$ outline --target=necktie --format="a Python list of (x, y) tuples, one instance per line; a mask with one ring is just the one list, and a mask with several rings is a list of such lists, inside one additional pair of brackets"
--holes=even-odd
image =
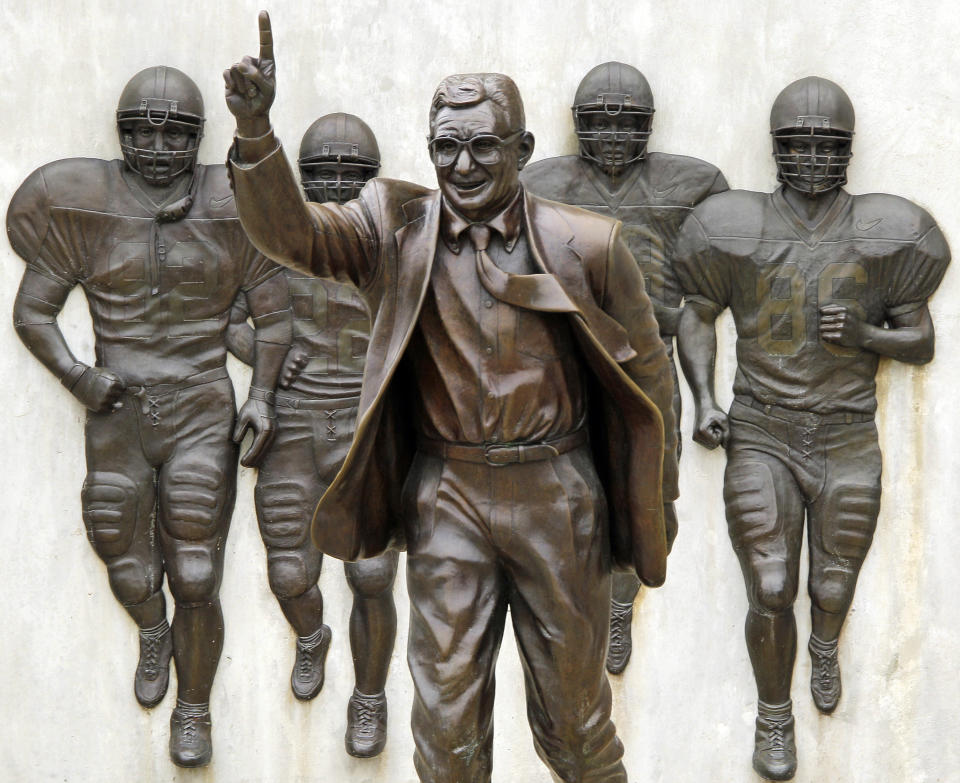
[(520, 275), (506, 273), (495, 264), (486, 252), (489, 243), (491, 229), (483, 223), (474, 223), (468, 229), (469, 235), (476, 252), (476, 267), (481, 283), (488, 292), (500, 301), (522, 308), (550, 312), (578, 312), (579, 308), (574, 304), (553, 275), (544, 273)]

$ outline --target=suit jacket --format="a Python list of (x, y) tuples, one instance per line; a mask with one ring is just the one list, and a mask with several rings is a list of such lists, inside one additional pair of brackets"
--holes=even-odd
[[(251, 166), (231, 160), (238, 212), (250, 239), (264, 254), (282, 264), (325, 277), (350, 280), (366, 294), (374, 317), (362, 388), (355, 439), (339, 473), (317, 505), (312, 528), (313, 542), (321, 550), (345, 561), (374, 556), (403, 542), (400, 495), (417, 447), (412, 423), (411, 379), (394, 382), (400, 362), (413, 333), (428, 286), (438, 237), (441, 193), (408, 183), (383, 179), (370, 180), (359, 198), (344, 205), (304, 203), (281, 147)], [(665, 580), (667, 548), (662, 505), (678, 495), (672, 407), (672, 380), (668, 361), (638, 267), (620, 237), (620, 223), (589, 212), (525, 194), (526, 229), (534, 262), (543, 272), (552, 273), (579, 310), (569, 316), (590, 377), (588, 404), (593, 455), (610, 507), (611, 552), (616, 565), (635, 569), (643, 583), (657, 586)]]

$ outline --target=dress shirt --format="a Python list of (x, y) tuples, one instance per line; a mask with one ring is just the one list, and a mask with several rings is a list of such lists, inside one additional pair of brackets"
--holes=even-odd
[[(471, 224), (443, 201), (440, 234), (428, 290), (411, 346), (412, 378), (416, 391), (421, 434), (429, 438), (470, 444), (528, 442), (555, 439), (576, 429), (583, 423), (586, 405), (583, 371), (567, 315), (530, 310), (502, 302), (485, 289), (477, 273), (476, 256), (468, 231)], [(537, 272), (526, 237), (523, 201), (519, 189), (516, 197), (503, 211), (485, 223), (492, 230), (487, 252), (495, 264), (507, 273), (525, 275)]]

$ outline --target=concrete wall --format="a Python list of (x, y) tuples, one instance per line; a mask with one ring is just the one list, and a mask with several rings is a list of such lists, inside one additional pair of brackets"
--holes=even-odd
[[(732, 186), (768, 191), (775, 183), (766, 124), (770, 103), (784, 84), (814, 72), (843, 84), (857, 106), (858, 126), (849, 190), (895, 192), (928, 207), (953, 242), (960, 240), (957, 151), (960, 122), (960, 17), (952, 0), (772, 3), (761, 0), (695, 0), (689, 3), (542, 0), (457, 3), (374, 0), (313, 3), (278, 1), (272, 4), (280, 88), (273, 119), (291, 150), (310, 121), (327, 111), (346, 110), (366, 118), (380, 139), (385, 175), (435, 183), (424, 142), (428, 101), (439, 78), (454, 71), (495, 70), (514, 75), (526, 100), (528, 127), (539, 139), (535, 158), (574, 152), (568, 106), (581, 75), (601, 60), (618, 59), (637, 65), (651, 81), (658, 105), (652, 149), (696, 155), (720, 165)], [(287, 687), (294, 639), (269, 592), (251, 498), (255, 473), (242, 469), (222, 591), (227, 642), (212, 697), (215, 756), (205, 771), (179, 771), (166, 758), (167, 724), (174, 693), (150, 713), (137, 706), (130, 690), (137, 649), (135, 629), (110, 593), (103, 568), (85, 540), (78, 496), (84, 473), (82, 407), (23, 349), (5, 317), (0, 328), (4, 489), (0, 494), (0, 629), (0, 778), (12, 781), (324, 781), (405, 783), (415, 780), (408, 720), (412, 689), (404, 658), (407, 607), (402, 571), (396, 590), (401, 628), (389, 680), (390, 740), (380, 759), (359, 762), (345, 756), (342, 739), (352, 675), (347, 636), (349, 597), (339, 562), (328, 562), (321, 580), (334, 637), (322, 694), (310, 704), (296, 703)], [(885, 458), (883, 510), (842, 642), (844, 696), (834, 717), (818, 717), (808, 695), (809, 661), (803, 651), (796, 666), (794, 692), (801, 781), (941, 783), (960, 780), (958, 722), (960, 650), (957, 553), (960, 548), (956, 389), (959, 379), (958, 275), (951, 270), (931, 304), (938, 335), (937, 359), (924, 369), (881, 363), (879, 424)], [(638, 604), (633, 663), (615, 685), (615, 711), (631, 779), (667, 783), (757, 780), (750, 767), (755, 696), (742, 631), (746, 602), (738, 567), (728, 542), (721, 498), (723, 458), (686, 442), (682, 469), (681, 528), (665, 588), (644, 594)], [(206, 97), (208, 122), (201, 160), (223, 161), (233, 127), (222, 97), (222, 68), (257, 49), (256, 3), (133, 3), (116, 0), (5, 0), (0, 16), (4, 76), (0, 90), (0, 202), (5, 203), (30, 170), (59, 156), (117, 157), (113, 112), (124, 81), (143, 67), (163, 62), (191, 73)], [(529, 740), (514, 642), (508, 631), (500, 661), (494, 780), (548, 781)], [(83, 358), (92, 360), (92, 336), (83, 296), (77, 291), (60, 319), (69, 342)], [(23, 265), (5, 243), (0, 248), (0, 313), (9, 313)], [(717, 386), (723, 403), (731, 398), (733, 324), (724, 318)], [(808, 634), (807, 598), (797, 602), (801, 640)], [(243, 368), (230, 364), (239, 389), (248, 383)], [(687, 390), (684, 433), (692, 427)]]

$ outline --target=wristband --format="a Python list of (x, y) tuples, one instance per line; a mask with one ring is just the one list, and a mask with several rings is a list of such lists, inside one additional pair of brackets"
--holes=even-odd
[(270, 405), (275, 405), (276, 399), (276, 394), (274, 391), (258, 387), (250, 386), (248, 393), (248, 399), (264, 401)]
[(85, 364), (77, 362), (60, 378), (61, 383), (71, 392), (89, 367)]

